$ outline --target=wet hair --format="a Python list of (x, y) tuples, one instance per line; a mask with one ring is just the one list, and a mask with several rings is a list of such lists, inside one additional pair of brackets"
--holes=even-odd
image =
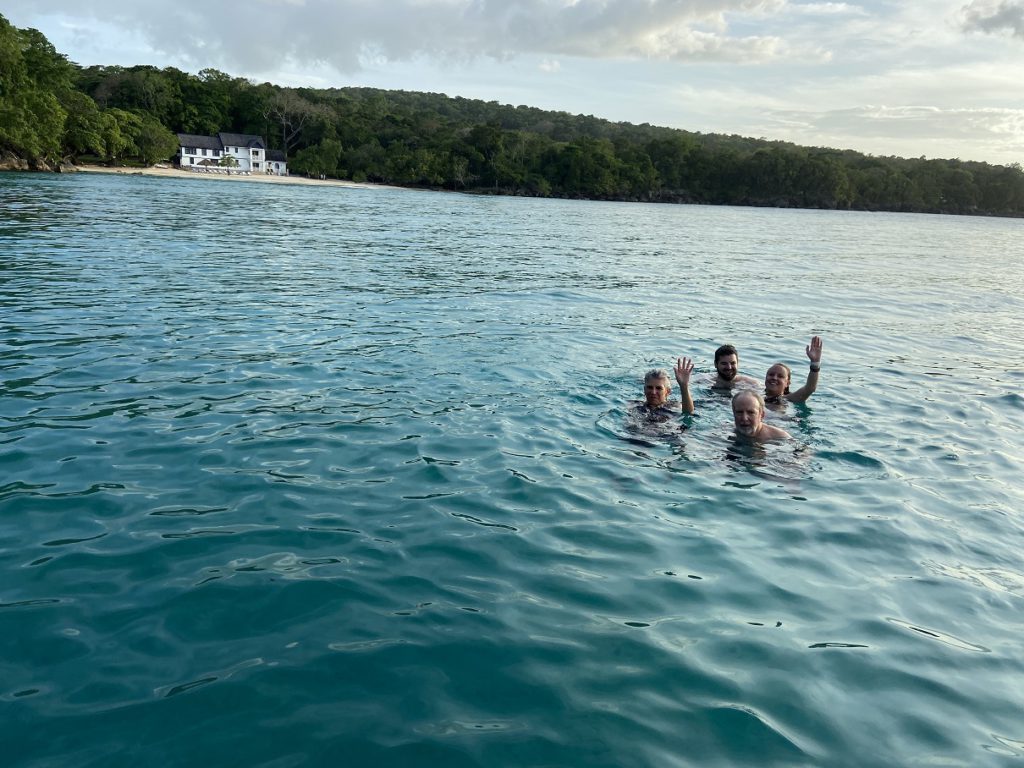
[(790, 385), (792, 377), (792, 372), (789, 366), (784, 363), (778, 362), (769, 367), (774, 367), (774, 365), (778, 365), (784, 368), (786, 372), (787, 376), (787, 382), (783, 394), (790, 394)]
[(738, 392), (732, 397), (731, 404), (734, 411), (736, 401), (740, 398), (746, 396), (752, 396), (756, 399), (760, 410), (763, 414), (765, 410), (765, 402), (763, 397), (757, 392), (751, 389), (743, 389)]
[(664, 368), (656, 368), (648, 371), (644, 376), (644, 385), (655, 380), (659, 380), (663, 379), (670, 382), (669, 373)]
[(724, 344), (715, 351), (714, 360), (716, 367), (720, 357), (731, 355), (736, 355), (738, 361), (739, 358), (737, 349), (731, 344)]

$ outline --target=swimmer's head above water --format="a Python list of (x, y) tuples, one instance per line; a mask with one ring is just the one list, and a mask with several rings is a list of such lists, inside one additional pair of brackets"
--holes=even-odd
[(789, 394), (792, 373), (790, 367), (783, 363), (776, 363), (770, 367), (766, 373), (764, 385), (766, 400), (779, 398), (785, 394)]
[(650, 408), (657, 408), (665, 405), (671, 393), (671, 383), (668, 372), (659, 368), (648, 371), (644, 377), (644, 390), (645, 404)]
[(738, 353), (736, 348), (730, 344), (724, 344), (715, 351), (714, 358), (714, 364), (719, 378), (724, 381), (732, 381), (736, 376), (738, 372)]
[(765, 406), (763, 398), (757, 392), (750, 390), (743, 390), (735, 395), (732, 400), (735, 430), (737, 437), (758, 441), (763, 441), (790, 437), (789, 433), (779, 428), (764, 423)]
[(711, 387), (715, 389), (731, 389), (735, 386), (756, 386), (760, 383), (751, 377), (739, 373), (739, 358), (737, 348), (731, 344), (724, 344), (715, 350), (714, 363), (716, 375)]
[(820, 373), (823, 344), (821, 337), (815, 335), (805, 349), (810, 365), (807, 382), (794, 392), (790, 388), (792, 372), (789, 366), (780, 362), (771, 366), (765, 374), (764, 387), (764, 396), (766, 401), (770, 403), (780, 403), (784, 401), (797, 402), (805, 402), (816, 390)]

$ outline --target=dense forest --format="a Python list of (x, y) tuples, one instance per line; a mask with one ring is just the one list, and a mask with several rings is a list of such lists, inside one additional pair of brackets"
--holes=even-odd
[(291, 172), (352, 180), (487, 193), (599, 199), (1024, 216), (1024, 175), (1019, 164), (1004, 166), (975, 162), (878, 157), (855, 152), (609, 121), (591, 117), (433, 94), (360, 88), (293, 89), (236, 78), (210, 68), (193, 75), (173, 68), (78, 66), (59, 53), (38, 30), (15, 28), (0, 14), (0, 152), (10, 165), (49, 170), (78, 162), (101, 162), (115, 165), (150, 164), (171, 159), (178, 150), (176, 132), (215, 136), (220, 131), (257, 134), (287, 153)]

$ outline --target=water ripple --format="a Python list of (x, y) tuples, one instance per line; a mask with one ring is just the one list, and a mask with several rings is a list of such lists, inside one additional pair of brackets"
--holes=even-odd
[[(984, 767), (1020, 755), (1019, 616), (1024, 403), (1011, 362), (1024, 355), (1020, 222), (956, 217), (613, 204), (80, 175), (0, 174), (0, 467), (0, 628), (5, 766), (104, 765), (111, 760), (168, 765), (687, 765), (882, 766), (933, 762)], [(810, 402), (769, 413), (796, 440), (758, 449), (735, 442), (728, 398), (707, 389), (712, 351), (725, 340), (740, 345), (742, 371), (758, 377), (778, 359), (802, 372), (809, 335), (826, 338), (821, 385)], [(671, 366), (680, 354), (696, 358), (696, 415), (652, 424), (629, 415), (646, 369)], [(244, 238), (224, 218), (246, 221)]]

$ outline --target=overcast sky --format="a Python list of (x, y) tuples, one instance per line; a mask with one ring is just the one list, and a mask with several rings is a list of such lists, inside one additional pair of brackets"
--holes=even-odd
[(319, 87), (365, 86), (440, 93), (591, 115), (614, 120), (786, 140), (806, 145), (851, 148), (879, 155), (955, 157), (1001, 163), (1024, 161), (1024, 0), (864, 0), (858, 3), (785, 0), (246, 0), (0, 0), (0, 11), (14, 26), (39, 28), (60, 51), (79, 64), (173, 66), (191, 73), (209, 67), (262, 82)]

